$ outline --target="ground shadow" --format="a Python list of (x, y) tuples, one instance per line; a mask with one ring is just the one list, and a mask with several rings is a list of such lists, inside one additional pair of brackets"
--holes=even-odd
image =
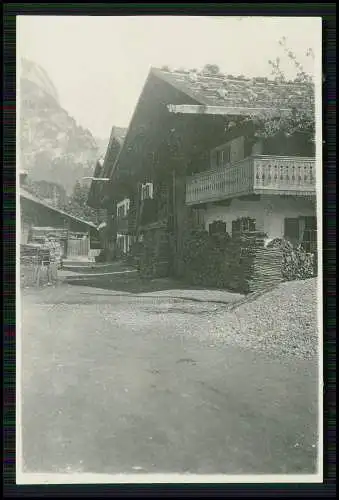
[(136, 274), (131, 275), (125, 274), (124, 275), (104, 276), (87, 278), (75, 279), (67, 278), (67, 284), (85, 286), (107, 290), (138, 294), (156, 292), (170, 290), (205, 290), (207, 287), (193, 286), (181, 281), (168, 278), (158, 278), (156, 279), (142, 278)]
[(82, 274), (89, 274), (87, 275), (102, 273), (117, 272), (121, 272), (135, 269), (130, 265), (121, 261), (106, 263), (90, 263), (86, 264), (76, 263), (69, 264), (64, 262), (63, 269), (65, 271), (69, 271)]

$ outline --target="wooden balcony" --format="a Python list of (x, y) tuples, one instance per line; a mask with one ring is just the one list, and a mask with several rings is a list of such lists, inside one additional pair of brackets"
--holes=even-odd
[(303, 157), (268, 156), (258, 155), (247, 158), (235, 164), (221, 168), (200, 173), (187, 178), (186, 183), (186, 205), (193, 205), (224, 200), (246, 195), (257, 194), (289, 195), (296, 196), (315, 196), (316, 192), (315, 169), (315, 159)]

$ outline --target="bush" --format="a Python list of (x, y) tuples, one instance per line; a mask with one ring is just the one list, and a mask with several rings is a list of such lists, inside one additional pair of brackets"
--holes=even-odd
[(300, 244), (295, 247), (290, 243), (285, 241), (283, 243), (283, 252), (282, 273), (284, 280), (288, 281), (295, 280), (300, 280), (310, 278), (316, 276), (316, 261), (314, 255), (305, 252), (305, 251)]
[(289, 241), (282, 238), (276, 238), (270, 242), (267, 246), (269, 248), (280, 246), (283, 250), (282, 274), (285, 281), (300, 280), (316, 276), (317, 272), (317, 264), (316, 255), (309, 253), (307, 253), (301, 245), (294, 246)]

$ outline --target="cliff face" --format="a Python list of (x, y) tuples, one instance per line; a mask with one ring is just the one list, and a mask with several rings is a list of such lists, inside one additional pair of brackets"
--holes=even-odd
[(21, 63), (20, 88), (20, 147), (21, 151), (20, 168), (27, 170), (31, 179), (38, 181), (43, 180), (60, 184), (70, 193), (77, 180), (81, 181), (82, 177), (92, 175), (99, 152), (98, 144), (89, 130), (83, 128), (61, 107), (56, 89), (47, 74), (41, 67), (34, 63), (23, 59)]

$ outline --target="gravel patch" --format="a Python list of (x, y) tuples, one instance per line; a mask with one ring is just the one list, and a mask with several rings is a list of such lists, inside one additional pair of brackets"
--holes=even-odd
[(256, 300), (242, 305), (215, 318), (213, 331), (216, 342), (231, 342), (277, 355), (297, 356), (303, 358), (311, 358), (317, 355), (319, 334), (317, 315), (317, 279), (283, 283), (269, 293), (263, 295)]
[[(259, 294), (256, 298), (228, 306), (182, 302), (179, 307), (173, 303), (153, 305), (142, 310), (146, 313), (145, 321), (152, 322), (153, 327), (163, 325), (170, 321), (170, 316), (175, 317), (175, 329), (167, 330), (167, 340), (173, 340), (180, 337), (184, 343), (190, 339), (195, 339), (211, 348), (238, 346), (258, 351), (273, 358), (279, 358), (279, 361), (288, 360), (292, 357), (303, 359), (314, 359), (318, 353), (319, 334), (317, 316), (317, 280), (312, 278), (307, 280), (284, 283), (263, 294)], [(160, 327), (158, 335), (163, 335)]]
[[(204, 344), (209, 348), (225, 347), (233, 345), (260, 351), (270, 356), (282, 359), (293, 356), (309, 359), (317, 355), (318, 349), (317, 292), (317, 279), (284, 283), (267, 292), (245, 302), (224, 304), (183, 300), (182, 298), (127, 294), (112, 291), (108, 293), (101, 290), (70, 286), (50, 287), (32, 292), (28, 289), (24, 296), (29, 311), (29, 302), (38, 303), (46, 309), (54, 310), (62, 315), (70, 309), (74, 317), (78, 314), (87, 317), (90, 324), (94, 314), (98, 313), (106, 325), (127, 329), (132, 334), (141, 334), (146, 337), (157, 335), (166, 337), (168, 341), (175, 340), (179, 337), (184, 344), (194, 339)], [(101, 335), (100, 327), (96, 325), (97, 335)]]
[(238, 293), (229, 292), (225, 290), (197, 289), (168, 289), (170, 290), (165, 290), (140, 294), (140, 296), (157, 297), (162, 298), (173, 298), (185, 300), (189, 300), (203, 303), (207, 302), (225, 304), (235, 303), (240, 300), (244, 298), (244, 296)]

